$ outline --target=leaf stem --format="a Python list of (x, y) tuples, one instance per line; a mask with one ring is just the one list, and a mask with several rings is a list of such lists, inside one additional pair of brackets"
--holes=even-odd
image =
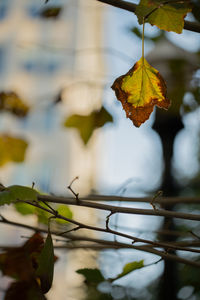
[(143, 18), (143, 26), (142, 39), (142, 62), (144, 65), (144, 34), (145, 22), (145, 18)]

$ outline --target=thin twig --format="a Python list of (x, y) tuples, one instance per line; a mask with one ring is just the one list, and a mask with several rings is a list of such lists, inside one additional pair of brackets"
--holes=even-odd
[(79, 178), (77, 175), (71, 182), (67, 188), (70, 190), (75, 197), (77, 205), (78, 204), (80, 204), (79, 195), (79, 193), (75, 193), (73, 189), (72, 190), (72, 185), (74, 182), (75, 181), (79, 179)]

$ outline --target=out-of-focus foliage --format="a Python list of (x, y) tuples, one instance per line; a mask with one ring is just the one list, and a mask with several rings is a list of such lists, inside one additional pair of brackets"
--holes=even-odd
[(12, 113), (18, 117), (26, 117), (30, 109), (28, 105), (14, 92), (0, 92), (0, 111), (7, 111)]
[(5, 187), (1, 187), (0, 194), (0, 205), (9, 204), (16, 202), (17, 200), (28, 201), (36, 201), (37, 199), (38, 192), (32, 188), (26, 187), (27, 186), (11, 185), (13, 186)]
[(43, 18), (48, 18), (48, 19), (52, 18), (55, 19), (59, 17), (62, 10), (62, 7), (54, 6), (50, 6), (52, 7), (45, 8), (40, 12), (40, 16)]
[(0, 137), (0, 167), (10, 162), (12, 162), (19, 163), (24, 161), (25, 157), (25, 155), (28, 145), (27, 141), (26, 141), (23, 139), (14, 137), (10, 135), (5, 134), (1, 134)]
[(192, 4), (192, 12), (197, 21), (200, 22), (200, 1), (198, 0), (191, 0)]
[(44, 243), (43, 237), (39, 233), (35, 233), (32, 237), (30, 237), (26, 243), (20, 247), (12, 248), (0, 254), (0, 269), (4, 276), (8, 276), (16, 280), (12, 283), (11, 283), (6, 292), (5, 299), (10, 300), (14, 300), (19, 299), (20, 294), (20, 299), (27, 300), (41, 300), (46, 299), (43, 294), (47, 292), (51, 286), (53, 277), (53, 272), (55, 257), (54, 258), (53, 246), (51, 237), (50, 232), (48, 235)]
[[(37, 202), (39, 205), (44, 207), (45, 208), (49, 208), (46, 203), (37, 200), (37, 196), (40, 195), (38, 191), (32, 188), (24, 186), (17, 185), (13, 185), (8, 187), (4, 187), (2, 184), (0, 187), (0, 206), (13, 203), (16, 210), (21, 214), (25, 216), (26, 215), (33, 215), (37, 216), (38, 220), (38, 222), (44, 224), (48, 224), (49, 217), (52, 216), (48, 212), (37, 207), (30, 205), (26, 203), (20, 202), (20, 200), (25, 201)], [(68, 206), (63, 204), (59, 204), (61, 205), (55, 205), (53, 209), (63, 216), (69, 219), (71, 219), (73, 216), (72, 212)], [(55, 219), (57, 223), (62, 224), (67, 224), (67, 221), (59, 219)]]
[(85, 145), (87, 144), (93, 133), (95, 129), (102, 127), (107, 123), (109, 122), (113, 122), (113, 119), (110, 113), (103, 107), (98, 111), (94, 111), (90, 114), (86, 116), (82, 115), (78, 115), (76, 114), (69, 117), (68, 117), (64, 123), (64, 126), (69, 128), (73, 128), (77, 129), (81, 137), (81, 138)]
[[(91, 299), (98, 300), (108, 300), (113, 299), (112, 294), (114, 289), (118, 289), (120, 293), (120, 291), (125, 290), (125, 288), (112, 283), (116, 280), (118, 280), (123, 277), (131, 273), (136, 270), (141, 268), (144, 267), (144, 263), (142, 259), (141, 261), (135, 261), (124, 265), (123, 270), (122, 272), (113, 278), (106, 279), (103, 275), (99, 269), (90, 269), (86, 268), (84, 269), (80, 269), (76, 271), (79, 274), (83, 275), (85, 279), (85, 283), (87, 287), (87, 296), (85, 300), (93, 300)], [(102, 290), (99, 285), (102, 283), (107, 286), (107, 292), (102, 292)], [(125, 297), (124, 297), (119, 298), (123, 300), (128, 299)], [(129, 297), (128, 298), (129, 300), (133, 299), (135, 298)]]

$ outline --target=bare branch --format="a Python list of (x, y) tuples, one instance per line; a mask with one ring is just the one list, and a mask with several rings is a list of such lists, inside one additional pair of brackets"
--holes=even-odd
[[(109, 211), (115, 213), (136, 214), (143, 215), (160, 216), (172, 218), (178, 218), (182, 219), (200, 221), (200, 215), (198, 214), (192, 214), (173, 211), (170, 211), (162, 209), (155, 209), (157, 210), (151, 209), (142, 209), (126, 207), (113, 206), (105, 204), (96, 203), (87, 201), (82, 201), (83, 197), (79, 202), (79, 206), (89, 207), (92, 208)], [(53, 196), (39, 195), (38, 198), (39, 201), (46, 201), (55, 203), (59, 203), (71, 205), (77, 205), (77, 201), (71, 198), (57, 197)]]

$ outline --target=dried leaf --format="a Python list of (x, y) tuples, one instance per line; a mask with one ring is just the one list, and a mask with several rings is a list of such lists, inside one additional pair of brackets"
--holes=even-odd
[(135, 126), (138, 127), (147, 120), (152, 112), (155, 105), (161, 108), (168, 109), (170, 105), (170, 101), (166, 96), (167, 91), (165, 82), (157, 70), (152, 67), (146, 60), (145, 58), (141, 58), (133, 67), (128, 73), (124, 75), (117, 78), (112, 86), (112, 89), (115, 90), (116, 96), (121, 103), (126, 113), (127, 118), (130, 118)]
[(141, 0), (135, 12), (138, 18), (139, 25), (143, 23), (143, 18), (145, 18), (145, 21), (151, 24), (151, 25), (155, 25), (159, 28), (163, 30), (169, 31), (173, 31), (177, 33), (182, 33), (183, 28), (184, 24), (184, 19), (187, 13), (191, 11), (190, 1), (188, 0), (174, 2), (176, 1), (154, 0)]
[(6, 164), (6, 163), (13, 162), (19, 163), (24, 161), (26, 150), (28, 146), (28, 144), (25, 140), (7, 135), (3, 134), (5, 135), (0, 135), (0, 166), (2, 166)]
[(4, 300), (19, 300), (17, 299), (24, 300), (46, 300), (47, 298), (43, 295), (41, 290), (37, 282), (38, 281), (33, 280), (29, 281), (25, 280), (23, 281), (13, 282), (9, 287), (6, 292)]
[(23, 246), (14, 248), (0, 254), (0, 268), (3, 274), (19, 280), (26, 280), (28, 281), (33, 279), (34, 278), (35, 270), (37, 263), (37, 257), (41, 251), (43, 244), (43, 239), (40, 234), (37, 233), (32, 236)]
[(28, 113), (30, 108), (29, 107), (15, 92), (0, 92), (0, 111), (6, 111), (10, 112), (19, 117), (25, 117)]
[(87, 144), (92, 135), (94, 130), (98, 128), (103, 127), (106, 123), (111, 122), (113, 122), (113, 119), (109, 112), (103, 107), (98, 111), (93, 111), (90, 115), (86, 116), (80, 115), (73, 115), (68, 118), (67, 119), (64, 124), (64, 126), (71, 128), (76, 128), (79, 132), (80, 135), (85, 145)]

